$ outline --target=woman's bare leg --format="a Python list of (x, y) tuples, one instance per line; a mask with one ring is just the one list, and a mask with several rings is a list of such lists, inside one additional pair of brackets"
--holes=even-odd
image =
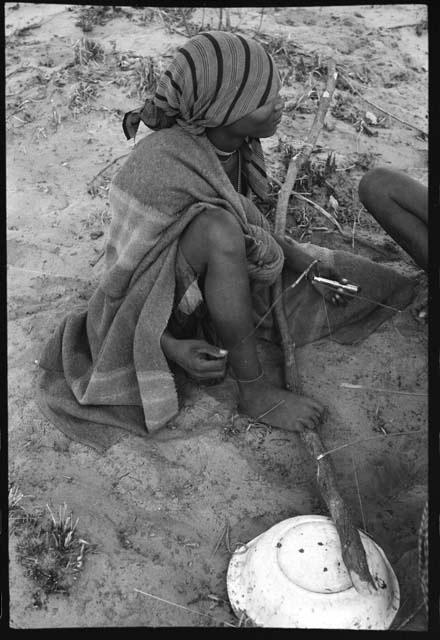
[(243, 231), (229, 212), (218, 209), (200, 214), (187, 228), (181, 238), (180, 247), (186, 259), (196, 272), (205, 275), (205, 298), (209, 313), (224, 347), (228, 352), (228, 361), (238, 381), (240, 396), (240, 410), (254, 418), (258, 417), (279, 403), (278, 407), (269, 412), (262, 420), (273, 426), (295, 431), (305, 426), (313, 427), (319, 420), (324, 408), (317, 401), (288, 392), (273, 385), (264, 376), (260, 377), (261, 369), (257, 352), (252, 315), (252, 307)]
[(384, 168), (378, 168), (370, 170), (361, 180), (359, 186), (359, 196), (362, 203), (366, 208), (387, 232), (414, 260), (422, 268), (427, 270), (428, 264), (428, 233), (427, 229), (428, 217), (428, 191), (426, 187), (417, 181), (402, 173)]

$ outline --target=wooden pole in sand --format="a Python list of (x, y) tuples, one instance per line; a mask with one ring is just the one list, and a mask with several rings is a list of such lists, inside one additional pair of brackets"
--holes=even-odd
[[(338, 531), (342, 549), (342, 557), (355, 589), (362, 594), (371, 594), (377, 590), (369, 570), (365, 553), (358, 530), (353, 525), (350, 514), (337, 488), (334, 469), (329, 457), (320, 457), (325, 451), (321, 438), (315, 431), (305, 429), (300, 434), (303, 443), (310, 454), (317, 462), (317, 481), (319, 489)], [(285, 181), (279, 193), (276, 212), (275, 227), (275, 235), (284, 237), (289, 199), (299, 170), (311, 154), (323, 125), (335, 88), (337, 77), (336, 66), (334, 60), (329, 60), (327, 67), (327, 85), (321, 97), (318, 109), (311, 128), (303, 147), (290, 161)], [(281, 275), (273, 286), (272, 296), (274, 300), (278, 300), (274, 308), (275, 318), (280, 332), (284, 356), (285, 376), (286, 389), (299, 391), (299, 381), (295, 379), (293, 371), (294, 362), (294, 345), (290, 337), (282, 293)]]

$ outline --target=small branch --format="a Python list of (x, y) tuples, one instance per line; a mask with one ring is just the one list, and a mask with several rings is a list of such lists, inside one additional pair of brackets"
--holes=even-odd
[(260, 20), (258, 28), (255, 34), (253, 35), (258, 35), (261, 29), (264, 16), (265, 8), (266, 7), (262, 7), (260, 16)]
[(398, 390), (384, 389), (348, 383), (341, 383), (340, 387), (348, 389), (359, 389), (373, 391), (376, 393), (386, 393), (402, 395), (414, 396), (427, 397), (427, 393), (421, 393), (405, 391)]
[(130, 154), (126, 153), (116, 158), (109, 163), (94, 176), (90, 181), (88, 185), (90, 187), (95, 180), (100, 176), (109, 168), (118, 161), (123, 158)]
[[(141, 594), (167, 604), (194, 614), (208, 618), (218, 623), (222, 623), (213, 616), (209, 614), (195, 610), (179, 604), (140, 590), (135, 588), (134, 591)], [(224, 625), (230, 627), (234, 627), (236, 626), (227, 622), (223, 622)]]
[(424, 602), (423, 602), (418, 605), (418, 606), (411, 614), (402, 621), (396, 629), (396, 630), (400, 630), (404, 628), (420, 611), (424, 606)]
[(90, 266), (94, 267), (97, 263), (101, 260), (105, 253), (105, 249), (101, 250), (97, 256), (89, 262)]
[(420, 25), (421, 23), (422, 22), (418, 22), (416, 23), (412, 23), (397, 25), (385, 27), (379, 27), (380, 30), (391, 30), (403, 28), (412, 27), (416, 27)]
[(33, 69), (38, 71), (42, 70), (38, 67), (31, 65), (27, 65), (29, 66), (23, 66), (16, 69), (10, 72), (5, 75), (5, 78), (8, 78), (17, 73), (19, 73)]
[(286, 224), (287, 211), (289, 199), (299, 170), (309, 157), (316, 143), (324, 123), (325, 117), (330, 104), (338, 76), (334, 60), (330, 60), (328, 64), (328, 75), (326, 88), (322, 94), (318, 109), (315, 116), (312, 126), (302, 148), (290, 161), (285, 181), (278, 195), (275, 226), (275, 234), (284, 235), (284, 231)]
[(231, 24), (230, 13), (230, 9), (226, 7), (225, 9), (226, 21), (226, 25), (225, 23), (226, 30), (231, 30)]
[(181, 14), (188, 37), (191, 38), (191, 32), (190, 28), (186, 19), (185, 13), (185, 9), (182, 8), (180, 14), (181, 12)]
[(307, 202), (328, 219), (335, 225), (340, 233), (344, 236), (346, 235), (338, 221), (329, 213), (322, 207), (308, 198), (299, 193), (293, 191), (292, 194), (295, 197), (300, 200)]
[(352, 523), (350, 513), (338, 491), (335, 479), (335, 472), (330, 459), (323, 459), (323, 445), (319, 435), (313, 431), (306, 429), (299, 433), (303, 443), (311, 455), (318, 460), (317, 481), (319, 489), (337, 529), (341, 544), (343, 560), (348, 571), (354, 587), (362, 595), (370, 594), (377, 590), (370, 573), (367, 562), (365, 551), (358, 530)]
[[(325, 117), (335, 88), (337, 77), (335, 62), (331, 59), (328, 63), (328, 75), (326, 88), (322, 94), (318, 109), (307, 137), (301, 149), (290, 161), (285, 181), (280, 190), (278, 197), (275, 219), (275, 236), (284, 237), (289, 199), (299, 170), (310, 156), (323, 126)], [(287, 323), (284, 299), (280, 299), (274, 306), (274, 315), (281, 339), (284, 355), (285, 367), (285, 385), (287, 389), (294, 390), (296, 385), (293, 370), (295, 364), (294, 349)], [(280, 275), (273, 286), (272, 297), (277, 301), (282, 291), (282, 281)]]
[(324, 452), (319, 455), (317, 459), (319, 461), (325, 457), (331, 454), (356, 444), (361, 443), (379, 438), (388, 437), (393, 437), (405, 435), (411, 435), (421, 433), (424, 431), (422, 430), (414, 430), (416, 431), (411, 431), (392, 433), (386, 433), (373, 436), (356, 440), (349, 443), (346, 443), (335, 448)]
[(344, 80), (353, 92), (359, 96), (366, 103), (397, 121), (403, 124), (408, 127), (413, 129), (421, 133), (426, 138), (428, 138), (428, 133), (421, 128), (406, 121), (398, 117), (369, 100), (365, 98), (357, 88), (340, 72), (340, 77)]

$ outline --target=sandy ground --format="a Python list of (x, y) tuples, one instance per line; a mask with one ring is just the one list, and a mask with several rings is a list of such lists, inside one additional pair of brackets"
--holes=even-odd
[[(235, 415), (233, 386), (227, 382), (215, 389), (185, 385), (182, 411), (170, 427), (147, 439), (125, 436), (103, 456), (68, 439), (42, 418), (35, 403), (36, 361), (47, 338), (66, 312), (87, 300), (101, 273), (101, 261), (92, 266), (102, 249), (109, 220), (106, 188), (119, 160), (104, 173), (95, 193), (88, 193), (89, 180), (108, 164), (131, 149), (121, 131), (121, 113), (143, 103), (121, 79), (123, 72), (99, 74), (118, 60), (150, 55), (166, 61), (173, 48), (186, 40), (185, 35), (168, 30), (158, 14), (127, 8), (87, 34), (76, 23), (79, 13), (67, 5), (5, 4), (7, 149), (9, 466), (10, 480), (25, 495), (20, 505), (30, 513), (65, 503), (79, 519), (78, 532), (92, 546), (69, 594), (45, 594), (27, 574), (16, 553), (19, 529), (10, 534), (10, 621), (13, 628), (190, 626), (218, 626), (238, 623), (229, 606), (225, 578), (230, 554), (224, 542), (214, 547), (228, 521), (231, 549), (283, 519), (300, 514), (327, 513), (316, 489), (314, 468), (296, 435), (248, 427), (247, 421)], [(333, 456), (341, 492), (353, 512), (354, 521), (376, 539), (394, 567), (401, 586), (401, 606), (396, 627), (415, 611), (422, 601), (416, 567), (417, 531), (427, 491), (427, 329), (409, 309), (386, 323), (359, 346), (340, 346), (326, 339), (298, 350), (298, 362), (305, 393), (321, 398), (330, 413), (320, 432), (328, 449), (362, 438), (402, 432), (410, 435), (380, 437), (342, 450)], [(294, 43), (304, 52), (333, 55), (367, 99), (409, 123), (427, 130), (427, 31), (417, 34), (413, 25), (426, 17), (423, 5), (378, 5), (355, 7), (270, 8), (262, 19), (260, 35)], [(330, 124), (318, 140), (324, 152), (335, 151), (343, 169), (359, 158), (400, 169), (427, 183), (427, 143), (417, 131), (392, 118), (373, 137), (356, 131), (355, 124), (328, 116)], [(360, 164), (340, 173), (340, 203), (351, 194), (341, 219), (350, 233), (355, 215), (359, 229), (389, 249), (389, 256), (370, 255), (412, 275), (418, 272), (411, 260), (388, 241), (360, 205), (355, 192), (363, 168)], [(314, 115), (305, 109), (294, 118), (285, 116), (275, 137), (265, 142), (269, 168), (280, 168), (279, 141), (302, 139)], [(102, 45), (106, 59), (88, 66), (74, 60), (75, 44), (85, 36)], [(260, 25), (260, 9), (232, 9), (231, 18), (243, 34), (253, 35)], [(262, 357), (274, 379), (280, 379), (280, 355), (276, 348), (263, 348)], [(80, 78), (96, 91), (86, 106), (71, 101)], [(342, 382), (420, 394), (406, 395), (340, 388)], [(404, 628), (426, 630), (426, 616), (422, 607)], [(138, 593), (136, 589), (195, 610), (191, 612)], [(358, 110), (384, 115), (354, 96)], [(297, 96), (302, 85), (285, 86), (285, 97)], [(316, 241), (320, 237), (304, 227), (300, 236)], [(327, 226), (326, 219), (316, 217), (315, 226)], [(191, 19), (200, 25), (200, 9)]]

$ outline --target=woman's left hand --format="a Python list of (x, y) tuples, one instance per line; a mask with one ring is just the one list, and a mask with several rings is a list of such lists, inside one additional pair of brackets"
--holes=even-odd
[(339, 282), (346, 285), (348, 281), (339, 274), (334, 267), (324, 261), (320, 260), (315, 269), (311, 272), (309, 277), (312, 285), (328, 302), (337, 306), (345, 306), (349, 301), (349, 297), (345, 295), (342, 289), (334, 289), (322, 284), (314, 282), (312, 279), (313, 275), (318, 275), (325, 278)]

